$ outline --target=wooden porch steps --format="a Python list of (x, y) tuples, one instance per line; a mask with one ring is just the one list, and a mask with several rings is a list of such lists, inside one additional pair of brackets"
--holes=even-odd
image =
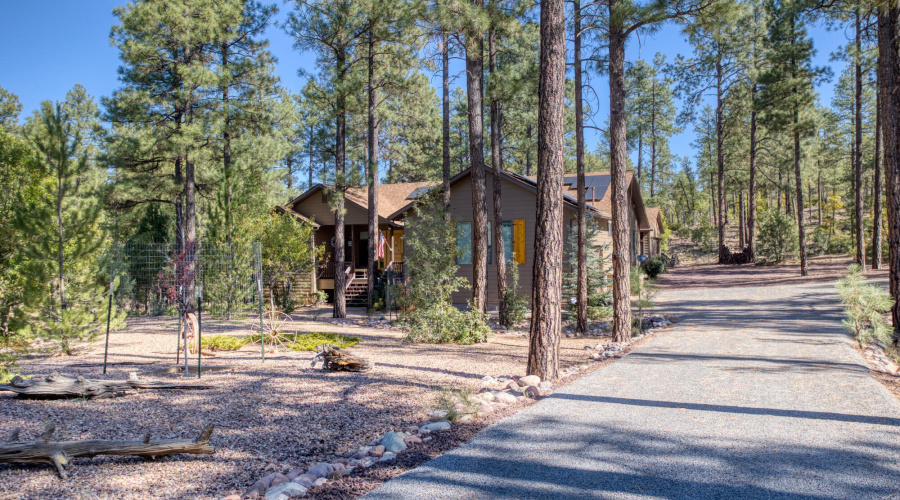
[(368, 304), (368, 283), (365, 270), (357, 270), (352, 281), (346, 291), (346, 305), (354, 307), (366, 307)]

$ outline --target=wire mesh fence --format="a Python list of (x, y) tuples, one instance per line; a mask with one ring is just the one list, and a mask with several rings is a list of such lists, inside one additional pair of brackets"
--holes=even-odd
[[(193, 363), (188, 360), (196, 355), (196, 369), (198, 377), (202, 371), (202, 337), (213, 335), (252, 335), (263, 331), (263, 307), (261, 248), (259, 243), (241, 246), (207, 244), (178, 250), (171, 244), (128, 242), (112, 247), (110, 278), (117, 283), (111, 296), (119, 310), (127, 314), (125, 333), (148, 335), (171, 335), (173, 361), (180, 366), (182, 362), (186, 374), (191, 372)], [(106, 342), (108, 351), (109, 335), (108, 331)]]

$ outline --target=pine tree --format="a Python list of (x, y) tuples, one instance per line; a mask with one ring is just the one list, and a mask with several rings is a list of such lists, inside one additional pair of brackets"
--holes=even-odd
[(90, 175), (90, 164), (78, 126), (60, 103), (52, 104), (45, 102), (31, 127), (32, 137), (43, 174), (47, 179), (35, 200), (21, 200), (21, 207), (16, 215), (16, 224), (21, 234), (27, 236), (22, 249), (24, 257), (30, 262), (32, 271), (26, 286), (44, 289), (41, 300), (29, 306), (33, 312), (32, 319), (26, 330), (28, 334), (52, 341), (66, 354), (72, 354), (73, 342), (92, 339), (99, 331), (104, 316), (105, 286), (96, 282), (93, 266), (104, 239), (100, 224), (100, 204), (95, 192), (91, 192), (82, 180)]
[(8, 131), (13, 129), (18, 123), (18, 117), (22, 110), (22, 106), (17, 95), (13, 94), (0, 86), (0, 126)]
[(772, 21), (767, 39), (771, 67), (759, 77), (760, 91), (758, 103), (764, 123), (769, 129), (790, 134), (793, 145), (792, 151), (796, 193), (799, 247), (802, 277), (808, 275), (803, 204), (803, 185), (801, 175), (801, 138), (810, 134), (815, 128), (807, 110), (815, 103), (814, 85), (824, 72), (812, 66), (811, 59), (814, 52), (811, 40), (807, 36), (797, 4), (772, 0), (767, 5)]
[(44, 178), (33, 150), (24, 139), (6, 130), (0, 124), (0, 347), (9, 347), (27, 317), (22, 307), (26, 303), (26, 299), (35, 300), (35, 295), (40, 296), (40, 289), (26, 287), (29, 269), (21, 251), (21, 242), (26, 238), (14, 221), (16, 214), (22, 207), (32, 203), (36, 203), (41, 193), (40, 188), (41, 182)]
[(628, 340), (631, 334), (630, 287), (630, 271), (628, 210), (626, 184), (627, 150), (627, 123), (625, 109), (625, 45), (630, 35), (641, 28), (651, 29), (667, 20), (687, 18), (715, 4), (714, 0), (671, 0), (640, 3), (635, 0), (609, 0), (606, 22), (606, 34), (608, 38), (608, 66), (610, 97), (610, 164), (612, 207), (613, 257), (613, 281), (614, 311), (613, 332), (614, 340), (620, 342)]
[[(594, 219), (590, 218), (585, 225), (586, 229), (585, 240), (590, 243), (586, 245), (584, 283), (587, 294), (583, 308), (586, 320), (596, 321), (611, 316), (612, 298), (608, 276), (611, 271), (607, 256), (609, 245), (597, 245), (593, 243), (599, 235), (599, 227)], [(566, 244), (564, 263), (570, 271), (563, 275), (563, 297), (570, 314), (577, 315), (582, 308), (577, 301), (581, 300), (578, 295), (581, 279), (577, 271), (579, 257), (578, 246), (578, 238), (572, 238), (576, 235), (570, 234)], [(572, 231), (577, 233), (578, 229), (576, 225)]]
[[(116, 182), (110, 202), (116, 208), (128, 209), (147, 202), (169, 203), (174, 206), (176, 225), (176, 254), (185, 256), (183, 277), (196, 274), (195, 252), (198, 248), (198, 185), (206, 173), (202, 169), (203, 149), (212, 143), (207, 137), (219, 100), (202, 98), (219, 84), (215, 65), (221, 44), (229, 39), (229, 31), (242, 23), (245, 2), (238, 0), (203, 0), (174, 4), (165, 0), (141, 0), (113, 10), (120, 23), (112, 29), (111, 42), (120, 49), (120, 79), (123, 84), (105, 103), (116, 134), (108, 150), (117, 170)], [(184, 312), (192, 312), (195, 306), (194, 282), (188, 281), (182, 287)]]
[[(663, 187), (664, 168), (670, 163), (669, 138), (681, 131), (675, 122), (676, 114), (673, 88), (675, 83), (672, 77), (663, 73), (667, 65), (665, 56), (657, 52), (651, 65), (642, 60), (636, 61), (626, 74), (629, 91), (626, 103), (626, 109), (631, 116), (637, 115), (638, 119), (631, 122), (630, 128), (636, 131), (638, 142), (638, 171), (642, 162), (644, 145), (649, 149), (649, 175), (638, 175), (642, 184), (648, 192), (648, 201), (652, 200)], [(631, 75), (638, 76), (632, 79)]]
[(318, 55), (318, 61), (323, 71), (318, 95), (330, 105), (335, 123), (334, 146), (334, 194), (332, 198), (332, 209), (335, 216), (335, 250), (334, 261), (336, 266), (335, 279), (334, 318), (346, 317), (345, 275), (343, 271), (345, 263), (345, 238), (344, 205), (346, 188), (351, 184), (347, 169), (347, 122), (351, 99), (361, 93), (363, 85), (353, 74), (353, 68), (363, 55), (363, 48), (371, 21), (358, 3), (347, 0), (335, 0), (307, 1), (297, 0), (288, 21), (287, 30), (294, 37), (297, 48), (314, 50)]
[(566, 36), (564, 0), (548, 0), (540, 4), (540, 54), (541, 68), (539, 97), (537, 203), (533, 266), (532, 313), (527, 374), (536, 375), (543, 380), (555, 381), (558, 377), (559, 363), (559, 345), (561, 334), (562, 240), (562, 179), (564, 167), (564, 148), (565, 140), (564, 117), (565, 83), (565, 40)]
[(743, 5), (736, 2), (726, 2), (721, 5), (721, 9), (701, 16), (687, 28), (688, 36), (694, 48), (695, 58), (676, 62), (676, 66), (682, 68), (678, 94), (685, 100), (687, 116), (693, 115), (703, 96), (709, 94), (715, 95), (716, 133), (717, 207), (718, 244), (719, 263), (724, 263), (726, 258), (725, 235), (725, 225), (727, 220), (725, 167), (726, 107), (741, 82), (748, 67), (746, 47), (747, 41), (736, 27), (744, 15)]

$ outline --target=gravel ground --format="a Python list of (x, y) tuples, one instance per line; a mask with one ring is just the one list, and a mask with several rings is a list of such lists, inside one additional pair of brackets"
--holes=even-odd
[[(840, 312), (832, 284), (825, 277), (817, 283), (746, 287), (727, 279), (727, 273), (717, 270), (718, 282), (660, 294), (660, 309), (680, 315), (679, 325), (624, 358), (561, 389), (548, 398), (486, 429), (469, 443), (391, 481), (366, 496), (374, 500), (408, 498), (529, 498), (826, 499), (900, 499), (900, 402), (873, 377), (840, 324)], [(734, 278), (766, 280), (766, 271), (740, 268)], [(704, 278), (685, 274), (684, 279), (702, 283)]]
[[(205, 374), (202, 380), (216, 386), (208, 391), (145, 391), (114, 399), (87, 401), (16, 400), (11, 393), (0, 393), (0, 437), (21, 426), (23, 440), (37, 437), (47, 420), (56, 422), (58, 439), (134, 439), (149, 433), (155, 438), (194, 438), (208, 422), (216, 425), (211, 442), (218, 450), (213, 456), (175, 456), (152, 461), (135, 458), (111, 457), (75, 460), (68, 481), (59, 480), (51, 466), (39, 465), (0, 465), (0, 499), (82, 498), (86, 499), (215, 498), (240, 492), (265, 473), (309, 465), (360, 446), (390, 430), (399, 430), (424, 418), (438, 389), (446, 387), (478, 389), (482, 375), (524, 375), (528, 337), (514, 333), (490, 335), (489, 342), (470, 346), (442, 345), (412, 345), (401, 342), (399, 331), (369, 327), (363, 315), (354, 320), (363, 326), (334, 325), (324, 321), (297, 321), (294, 326), (299, 332), (334, 332), (359, 336), (363, 342), (350, 350), (373, 361), (376, 368), (364, 374), (332, 373), (309, 367), (313, 353), (286, 351), (267, 355), (264, 365), (259, 363), (259, 352), (251, 346), (204, 360), (205, 365), (231, 366), (235, 370)], [(111, 335), (109, 378), (125, 378), (130, 371), (147, 372), (173, 365), (175, 322), (133, 317), (127, 330)], [(97, 342), (71, 357), (56, 356), (23, 360), (19, 366), (24, 374), (64, 373), (101, 379), (102, 343)], [(598, 344), (598, 338), (562, 339), (562, 366), (585, 362), (584, 347)], [(204, 322), (204, 333), (241, 333), (241, 324), (221, 325)], [(179, 376), (162, 379), (177, 382)]]

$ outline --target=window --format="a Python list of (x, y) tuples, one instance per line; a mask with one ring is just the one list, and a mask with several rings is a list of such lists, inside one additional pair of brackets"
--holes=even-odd
[(457, 232), (456, 247), (457, 251), (456, 262), (457, 265), (472, 265), (472, 226), (471, 222), (460, 222), (456, 224)]
[(505, 262), (510, 264), (513, 260), (513, 221), (504, 221), (502, 224), (502, 231), (504, 252)]

